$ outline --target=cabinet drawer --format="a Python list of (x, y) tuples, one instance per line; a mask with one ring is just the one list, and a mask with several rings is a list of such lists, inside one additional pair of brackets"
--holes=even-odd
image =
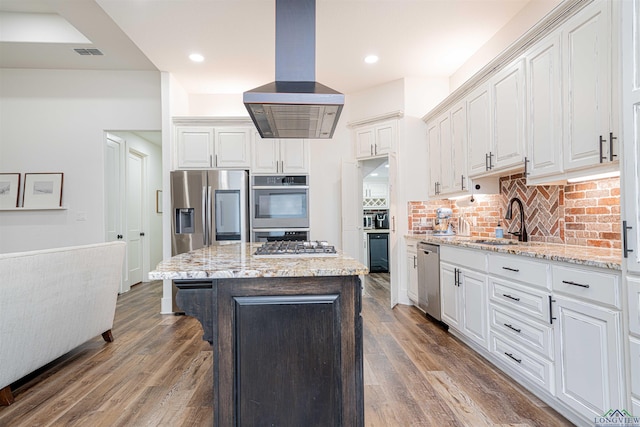
[(509, 283), (494, 278), (490, 278), (490, 298), (493, 302), (497, 302), (515, 311), (520, 315), (527, 314), (543, 322), (549, 322), (549, 294), (524, 286)]
[(594, 302), (600, 305), (605, 304), (617, 308), (621, 308), (620, 295), (620, 283), (619, 276), (614, 274), (584, 269), (567, 267), (558, 265), (552, 265), (552, 291), (576, 297)]
[(491, 333), (491, 346), (490, 350), (493, 355), (501, 361), (509, 366), (512, 370), (553, 394), (554, 392), (554, 378), (553, 363), (541, 357), (527, 351), (523, 348), (509, 341), (494, 333)]
[(440, 257), (441, 261), (449, 262), (456, 265), (462, 265), (466, 268), (473, 269), (486, 272), (487, 266), (486, 262), (487, 256), (485, 252), (479, 250), (467, 249), (463, 249), (446, 245), (442, 245), (440, 248)]
[(527, 259), (517, 256), (510, 256), (489, 254), (488, 259), (489, 273), (492, 274), (519, 281), (542, 288), (550, 289), (549, 279), (549, 264), (543, 262), (539, 262)]
[(521, 344), (547, 358), (553, 361), (553, 331), (550, 325), (540, 323), (499, 306), (492, 304), (490, 306), (490, 326), (493, 331), (498, 332), (512, 340)]

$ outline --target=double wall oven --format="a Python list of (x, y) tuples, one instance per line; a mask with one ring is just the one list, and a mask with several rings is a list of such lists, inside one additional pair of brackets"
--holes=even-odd
[(261, 242), (277, 240), (309, 240), (309, 187), (307, 175), (254, 175), (252, 179), (252, 206), (251, 210), (252, 220), (252, 241)]

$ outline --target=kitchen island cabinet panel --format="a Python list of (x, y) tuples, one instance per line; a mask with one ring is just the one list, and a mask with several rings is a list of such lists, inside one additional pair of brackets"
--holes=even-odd
[(209, 280), (207, 289), (207, 281), (175, 280), (179, 291), (177, 297), (186, 314), (197, 316), (205, 330), (205, 338), (211, 337), (214, 355), (214, 376), (213, 380), (215, 425), (324, 425), (362, 426), (364, 421), (361, 298), (361, 283), (357, 276), (264, 277)]

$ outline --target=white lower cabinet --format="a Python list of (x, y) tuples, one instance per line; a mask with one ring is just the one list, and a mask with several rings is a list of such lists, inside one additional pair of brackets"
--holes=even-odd
[(442, 263), (440, 268), (441, 292), (441, 317), (443, 322), (451, 328), (460, 330), (460, 322), (461, 314), (459, 293), (457, 283), (457, 267)]
[(407, 269), (406, 269), (408, 277), (407, 284), (407, 293), (410, 300), (417, 306), (418, 300), (418, 280), (417, 257), (417, 241), (408, 241), (407, 244)]
[[(632, 398), (640, 403), (640, 339), (635, 337), (630, 337), (630, 356), (631, 378), (631, 388)], [(631, 412), (636, 415), (640, 414), (640, 411)]]
[[(593, 420), (611, 409), (627, 409), (629, 400), (625, 393), (620, 274), (614, 270), (536, 259), (525, 256), (465, 249), (443, 245), (441, 249), (441, 288), (442, 320), (464, 341), (471, 345), (511, 376), (578, 425), (593, 425)], [(640, 414), (640, 337), (635, 336), (640, 319), (640, 303), (630, 309), (630, 327), (632, 334), (629, 338), (631, 373), (631, 414)], [(629, 302), (639, 301), (640, 280), (636, 291), (630, 286)]]
[(491, 337), (491, 346), (490, 350), (492, 355), (508, 366), (519, 375), (527, 379), (548, 392), (553, 393), (554, 381), (554, 369), (553, 362), (537, 355), (529, 351), (510, 340), (505, 338), (498, 334), (492, 332)]
[(454, 328), (484, 348), (488, 347), (487, 296), (487, 280), (485, 274), (446, 264), (441, 264), (441, 281), (442, 321), (450, 327)]
[[(486, 269), (486, 256), (483, 252), (464, 249), (452, 249), (444, 245), (441, 249), (441, 259), (445, 260), (441, 265), (440, 273), (441, 279), (441, 311), (442, 321), (479, 345), (483, 348), (488, 348), (488, 299)], [(451, 260), (466, 260), (464, 265), (451, 264)]]
[(611, 409), (623, 408), (625, 399), (623, 384), (620, 312), (567, 298), (554, 295), (556, 360), (556, 394), (557, 398), (583, 416), (592, 420), (597, 416), (601, 416)]

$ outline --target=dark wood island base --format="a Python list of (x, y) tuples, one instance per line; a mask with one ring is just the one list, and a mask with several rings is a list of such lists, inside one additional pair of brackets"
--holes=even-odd
[(213, 394), (215, 426), (364, 426), (362, 322), (361, 313), (361, 283), (358, 275), (348, 276), (270, 277), (176, 280), (178, 305), (189, 315), (196, 317), (203, 325), (204, 337), (213, 347)]

